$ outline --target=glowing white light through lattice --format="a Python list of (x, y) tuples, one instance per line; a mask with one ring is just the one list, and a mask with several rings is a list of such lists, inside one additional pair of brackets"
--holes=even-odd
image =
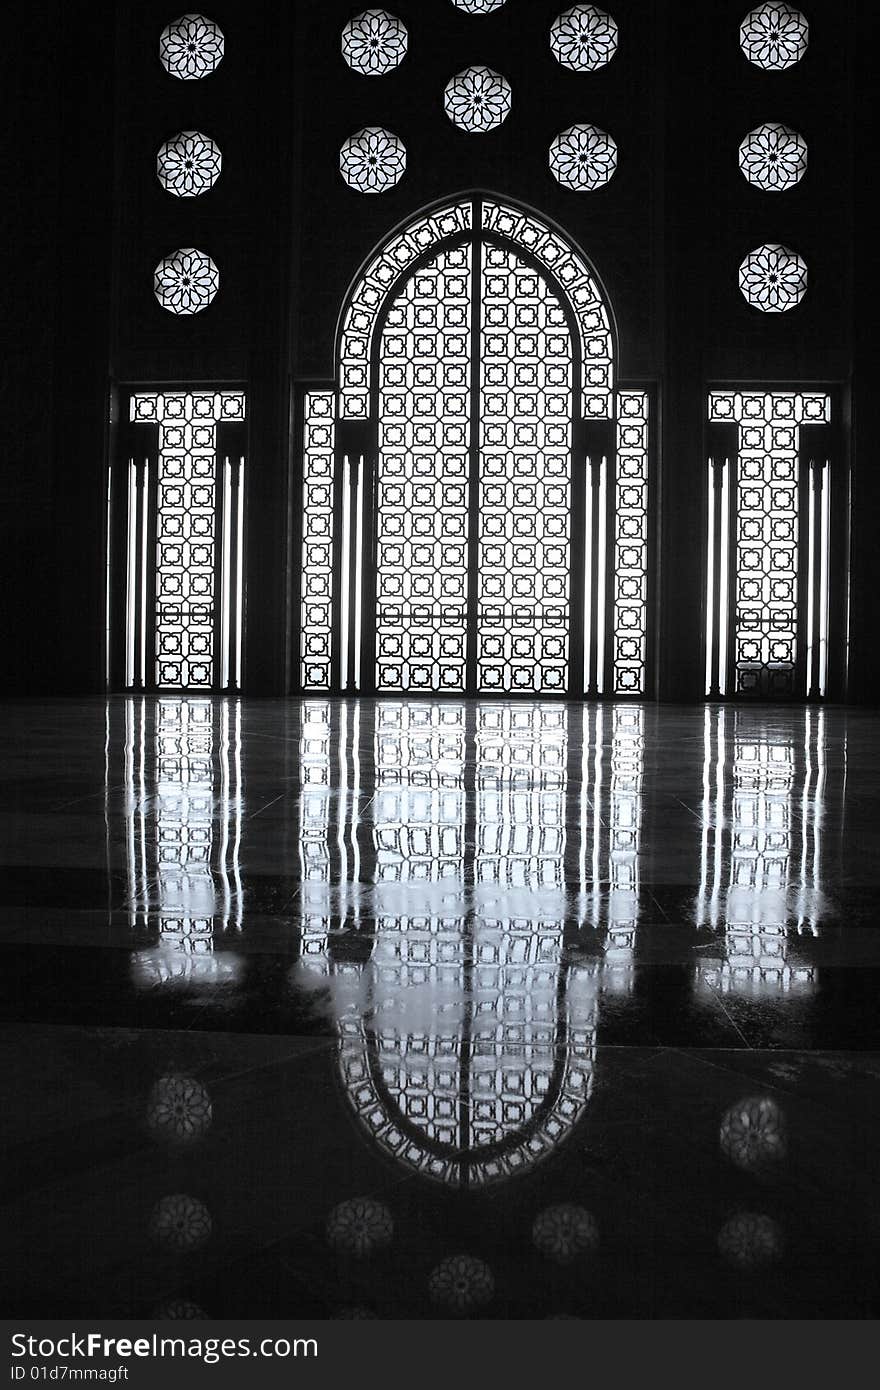
[(215, 22), (200, 14), (193, 13), (181, 16), (164, 29), (160, 38), (159, 51), (160, 61), (170, 75), (182, 80), (197, 80), (205, 78), (214, 72), (224, 56), (225, 42), (223, 33)]

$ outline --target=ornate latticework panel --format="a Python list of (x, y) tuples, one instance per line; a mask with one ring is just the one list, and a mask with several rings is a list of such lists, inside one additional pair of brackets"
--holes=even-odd
[(571, 419), (572, 365), (571, 343), (564, 310), (542, 276), (510, 250), (486, 245), (482, 280), (478, 636), (478, 689), (543, 693), (565, 691), (569, 650)]
[(244, 419), (245, 396), (237, 392), (177, 393), (138, 393), (131, 397), (131, 420), (159, 423), (156, 517), (155, 621), (155, 684), (161, 689), (211, 687), (214, 682), (218, 500), (216, 446), (218, 421)]
[(329, 688), (331, 680), (332, 629), (334, 463), (335, 426), (334, 392), (307, 392), (304, 403), (303, 484), (303, 567), (301, 613), (301, 677), (304, 687), (312, 689)]
[(466, 245), (441, 254), (409, 279), (388, 314), (381, 342), (379, 394), (379, 437), (376, 588), (376, 682), (378, 690), (462, 690), (465, 686), (467, 588), (470, 360), (471, 247)]
[(794, 694), (798, 639), (800, 501), (799, 426), (803, 423), (827, 423), (830, 417), (830, 397), (820, 393), (766, 392), (746, 393), (732, 392), (710, 393), (710, 421), (734, 421), (739, 427), (734, 519), (734, 610), (736, 691), (741, 693)]
[(486, 200), (483, 204), (483, 226), (529, 251), (545, 268), (553, 273), (569, 297), (580, 327), (583, 353), (583, 413), (589, 418), (610, 418), (612, 413), (613, 345), (610, 322), (602, 293), (585, 262), (562, 237), (551, 228), (519, 210)]
[(435, 211), (395, 236), (370, 263), (360, 278), (357, 289), (346, 311), (340, 345), (340, 411), (343, 419), (366, 418), (370, 412), (369, 373), (369, 355), (373, 332), (380, 309), (397, 279), (418, 256), (429, 249), (441, 238), (469, 229), (472, 223), (472, 203), (465, 201)]
[(613, 652), (614, 694), (644, 695), (647, 651), (648, 585), (648, 447), (649, 401), (645, 392), (621, 391), (618, 395), (617, 445), (614, 529)]
[(299, 854), (300, 858), (303, 954), (310, 966), (326, 972), (325, 946), (331, 923), (331, 870), (330, 847), (333, 768), (331, 762), (332, 723), (330, 705), (325, 701), (309, 701), (302, 702), (299, 750), (300, 800)]

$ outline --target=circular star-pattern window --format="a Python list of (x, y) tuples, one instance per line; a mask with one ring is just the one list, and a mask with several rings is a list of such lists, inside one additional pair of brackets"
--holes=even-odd
[(180, 248), (161, 260), (154, 270), (154, 293), (160, 305), (171, 313), (182, 316), (193, 315), (207, 308), (214, 298), (219, 288), (219, 271), (212, 259), (204, 252), (195, 248)]
[(195, 197), (207, 192), (217, 180), (221, 171), (222, 158), (219, 146), (209, 137), (196, 130), (181, 131), (160, 147), (157, 157), (157, 177), (164, 190), (178, 197)]
[(381, 9), (369, 9), (351, 19), (343, 28), (341, 43), (343, 57), (350, 68), (356, 73), (367, 76), (379, 76), (387, 74), (399, 66), (407, 52), (408, 38), (407, 29), (401, 20)]
[(213, 21), (200, 14), (185, 14), (168, 25), (161, 34), (159, 48), (160, 60), (170, 75), (182, 80), (197, 80), (209, 76), (218, 66), (224, 56), (224, 36), (218, 25)]
[(751, 306), (763, 312), (782, 313), (796, 307), (805, 296), (807, 285), (807, 266), (803, 259), (792, 249), (781, 244), (769, 243), (756, 248), (748, 254), (739, 267), (739, 287), (744, 297)]
[(500, 126), (510, 113), (512, 96), (510, 84), (503, 75), (485, 66), (476, 65), (459, 72), (447, 83), (444, 94), (444, 108), (449, 119), (462, 129), (471, 133), (484, 133)]
[(739, 168), (749, 183), (765, 191), (784, 191), (793, 187), (802, 179), (807, 167), (807, 143), (800, 134), (784, 125), (776, 123), (766, 123), (747, 133), (739, 148)]
[(380, 193), (388, 190), (398, 183), (406, 168), (406, 150), (402, 141), (393, 132), (381, 127), (366, 127), (349, 137), (341, 146), (339, 159), (340, 173), (350, 188), (362, 193)]
[(507, 0), (451, 0), (456, 8), (469, 14), (482, 15), (492, 13), (502, 8)]
[(550, 31), (550, 44), (552, 52), (560, 64), (574, 71), (583, 72), (595, 71), (608, 63), (617, 51), (618, 41), (618, 26), (613, 17), (599, 8), (589, 5), (578, 5), (562, 13), (553, 21)]
[(768, 71), (778, 71), (790, 68), (802, 59), (808, 48), (808, 21), (800, 11), (785, 4), (768, 3), (759, 6), (747, 14), (740, 26), (740, 44), (745, 57), (754, 65)]
[(592, 125), (578, 124), (559, 133), (551, 144), (549, 152), (549, 166), (554, 176), (562, 186), (577, 191), (592, 191), (606, 184), (612, 177), (617, 167), (617, 146), (612, 136)]

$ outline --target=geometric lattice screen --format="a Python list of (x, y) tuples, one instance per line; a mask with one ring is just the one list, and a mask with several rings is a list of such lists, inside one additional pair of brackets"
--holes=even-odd
[(831, 472), (826, 429), (818, 429), (831, 421), (831, 396), (820, 392), (758, 390), (713, 390), (708, 397), (712, 454), (708, 460), (706, 694), (771, 698), (826, 694), (828, 657)]
[(125, 596), (124, 653), (120, 664), (126, 689), (211, 690), (240, 688), (244, 597), (243, 553), (244, 529), (245, 399), (243, 392), (218, 390), (180, 391), (134, 392), (130, 398), (127, 474), (116, 500), (117, 534), (124, 525), (125, 574), (119, 574), (116, 589)]
[(649, 504), (649, 398), (644, 391), (619, 389), (615, 383), (610, 313), (595, 275), (567, 238), (526, 212), (477, 196), (436, 209), (392, 237), (376, 254), (353, 291), (343, 315), (336, 388), (306, 392), (303, 410), (303, 521), (300, 679), (303, 689), (464, 694), (644, 694), (647, 689)]

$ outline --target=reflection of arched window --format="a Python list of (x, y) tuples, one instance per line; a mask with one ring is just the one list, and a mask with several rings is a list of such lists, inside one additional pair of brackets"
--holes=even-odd
[[(627, 706), (611, 710), (608, 735), (582, 726), (582, 713), (561, 705), (386, 703), (376, 706), (373, 740), (368, 739), (359, 707), (304, 700), (301, 744), (303, 937), (300, 978), (327, 989), (339, 1036), (339, 1063), (344, 1092), (360, 1123), (383, 1152), (421, 1174), (455, 1186), (484, 1185), (532, 1168), (564, 1142), (586, 1111), (592, 1086), (599, 989), (627, 987), (635, 924), (641, 769), (641, 711)], [(571, 953), (572, 932), (598, 927), (605, 954)], [(346, 794), (331, 796), (331, 748), (339, 744)], [(571, 873), (580, 871), (580, 895), (571, 895)], [(369, 820), (358, 819), (358, 802), (370, 805)], [(582, 753), (584, 732), (594, 742)], [(570, 821), (572, 797), (580, 804)]]
[(765, 721), (749, 711), (716, 709), (705, 713), (703, 833), (700, 889), (697, 906), (697, 925), (723, 935), (721, 957), (704, 958), (699, 971), (703, 982), (724, 992), (761, 993), (813, 988), (814, 968), (789, 951), (789, 940), (818, 933), (821, 904), (821, 809), (826, 786), (824, 712), (805, 710), (802, 739), (792, 733), (768, 736)]
[(345, 305), (339, 338), (337, 391), (307, 391), (303, 411), (304, 498), (300, 676), (304, 688), (453, 693), (642, 694), (647, 689), (648, 397), (644, 391), (619, 389), (615, 380), (614, 337), (608, 303), (595, 274), (567, 237), (534, 216), (490, 198), (473, 196), (434, 210), (391, 237), (364, 269)]

